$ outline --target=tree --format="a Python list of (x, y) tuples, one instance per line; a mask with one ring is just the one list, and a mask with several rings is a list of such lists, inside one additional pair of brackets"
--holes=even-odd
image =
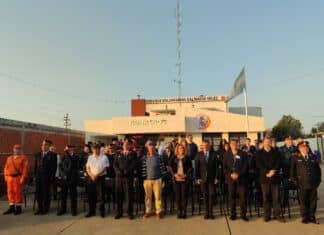
[(314, 134), (318, 132), (316, 127), (312, 127), (311, 130), (311, 134)]
[(318, 123), (311, 129), (311, 133), (314, 133), (312, 134), (319, 132), (323, 132), (324, 130), (324, 122), (320, 122)]
[(293, 138), (303, 137), (302, 131), (303, 127), (301, 121), (297, 119), (290, 115), (283, 115), (283, 116), (278, 122), (272, 129), (272, 133), (273, 137), (277, 139), (277, 141), (283, 141), (285, 136), (289, 135), (290, 136)]

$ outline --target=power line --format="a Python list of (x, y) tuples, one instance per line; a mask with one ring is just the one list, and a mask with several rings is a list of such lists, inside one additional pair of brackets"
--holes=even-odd
[(74, 99), (77, 100), (81, 100), (93, 103), (93, 102), (102, 103), (116, 103), (116, 104), (129, 102), (125, 100), (101, 99), (96, 99), (92, 97), (90, 98), (84, 97), (86, 96), (81, 96), (69, 93), (66, 93), (56, 89), (50, 88), (46, 86), (43, 86), (37, 83), (23, 79), (20, 78), (16, 76), (12, 76), (12, 75), (6, 73), (0, 72), (0, 77), (12, 81), (12, 80), (23, 85), (38, 89), (52, 94)]

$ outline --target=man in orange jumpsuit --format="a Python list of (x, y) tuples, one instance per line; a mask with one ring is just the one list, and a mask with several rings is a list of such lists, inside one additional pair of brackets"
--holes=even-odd
[(4, 170), (5, 180), (7, 184), (7, 192), (9, 204), (9, 209), (2, 214), (6, 215), (14, 213), (16, 215), (21, 214), (22, 210), (21, 206), (23, 202), (23, 187), (24, 183), (27, 178), (28, 174), (28, 164), (27, 157), (22, 154), (21, 147), (20, 145), (14, 145), (13, 150), (13, 155), (8, 157), (5, 164)]

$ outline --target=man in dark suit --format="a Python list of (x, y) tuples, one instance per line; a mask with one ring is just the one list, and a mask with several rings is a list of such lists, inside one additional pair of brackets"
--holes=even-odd
[(226, 152), (223, 160), (223, 164), (225, 176), (225, 181), (228, 186), (229, 198), (229, 202), (231, 210), (231, 214), (230, 219), (235, 221), (236, 217), (236, 196), (238, 192), (239, 198), (239, 202), (241, 209), (241, 217), (244, 221), (248, 221), (246, 214), (247, 210), (246, 205), (246, 192), (247, 184), (248, 164), (247, 157), (246, 153), (238, 149), (238, 141), (233, 138), (230, 142), (230, 151)]
[(57, 155), (49, 150), (49, 149), (52, 144), (50, 140), (45, 139), (42, 143), (41, 147), (41, 151), (35, 154), (35, 168), (34, 168), (36, 183), (36, 199), (38, 204), (38, 208), (34, 215), (47, 214), (49, 210), (51, 197), (50, 192), (51, 182), (55, 181), (54, 180), (57, 167)]
[(281, 211), (279, 199), (280, 195), (279, 196), (280, 177), (279, 173), (281, 156), (279, 151), (271, 147), (271, 139), (267, 136), (263, 141), (263, 148), (257, 152), (256, 160), (257, 168), (259, 169), (260, 175), (259, 173), (261, 187), (263, 196), (264, 217), (264, 221), (266, 222), (270, 221), (271, 217), (271, 203), (273, 207), (275, 219), (276, 219), (280, 222), (285, 222), (285, 220), (281, 214)]
[(198, 153), (195, 160), (197, 185), (199, 184), (204, 197), (205, 210), (205, 214), (204, 219), (214, 219), (213, 210), (213, 199), (214, 187), (218, 182), (218, 170), (219, 161), (218, 163), (217, 152), (210, 150), (210, 145), (208, 140), (203, 140), (202, 145), (202, 151)]

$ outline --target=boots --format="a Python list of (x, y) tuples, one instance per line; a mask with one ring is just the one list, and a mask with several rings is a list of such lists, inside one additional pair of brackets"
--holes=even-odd
[(15, 212), (15, 206), (14, 205), (10, 205), (9, 209), (3, 213), (3, 215), (7, 215), (11, 214)]
[(19, 207), (18, 204), (15, 208), (15, 210), (14, 215), (18, 215), (22, 213), (22, 208), (19, 204)]

